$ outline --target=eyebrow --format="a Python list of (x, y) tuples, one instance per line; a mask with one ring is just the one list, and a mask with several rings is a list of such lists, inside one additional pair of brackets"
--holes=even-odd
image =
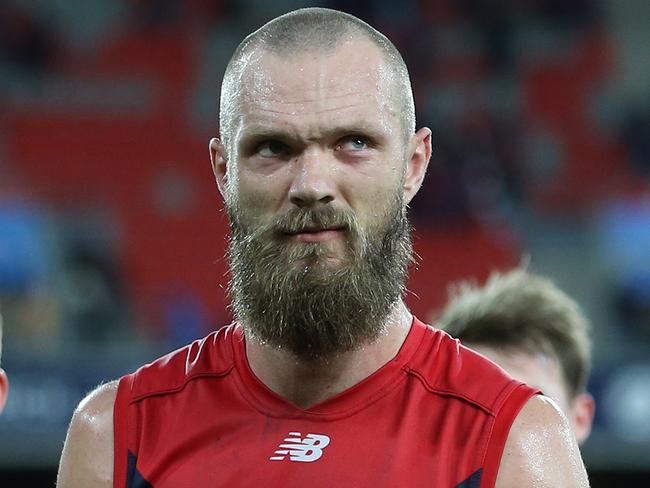
[[(308, 137), (307, 140), (320, 140), (337, 139), (349, 135), (361, 135), (366, 136), (379, 143), (383, 141), (387, 136), (386, 131), (375, 125), (370, 124), (362, 123), (350, 123), (333, 127), (319, 132), (318, 138)], [(267, 139), (275, 139), (283, 141), (302, 141), (306, 138), (298, 134), (297, 130), (291, 129), (285, 130), (281, 128), (261, 125), (252, 125), (243, 130), (240, 140), (240, 144)]]

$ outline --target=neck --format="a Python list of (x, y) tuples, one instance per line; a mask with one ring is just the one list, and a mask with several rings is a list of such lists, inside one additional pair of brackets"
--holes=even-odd
[(299, 359), (292, 353), (285, 350), (263, 344), (247, 337), (246, 346), (246, 353), (252, 371), (268, 388), (301, 408), (307, 408), (324, 401), (353, 386), (372, 374), (396, 356), (410, 330), (412, 316), (401, 299), (387, 319), (385, 329), (377, 339), (354, 350), (327, 357), (310, 360)]

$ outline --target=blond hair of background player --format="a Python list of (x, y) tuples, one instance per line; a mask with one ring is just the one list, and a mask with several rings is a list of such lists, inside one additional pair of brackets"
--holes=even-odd
[(518, 268), (505, 273), (493, 273), (482, 288), (467, 282), (454, 286), (449, 302), (436, 324), (467, 346), (477, 351), (503, 367), (509, 374), (541, 390), (555, 401), (569, 419), (579, 443), (583, 443), (590, 433), (595, 411), (594, 399), (586, 390), (591, 364), (590, 324), (577, 303), (549, 279), (522, 268)]

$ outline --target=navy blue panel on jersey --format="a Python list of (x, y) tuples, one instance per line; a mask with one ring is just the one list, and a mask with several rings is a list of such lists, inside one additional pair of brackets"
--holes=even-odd
[(153, 486), (146, 480), (143, 477), (136, 469), (136, 464), (137, 458), (129, 450), (128, 455), (127, 478), (126, 488), (153, 488)]
[(482, 469), (480, 469), (475, 472), (468, 478), (456, 486), (456, 488), (479, 488), (481, 479)]

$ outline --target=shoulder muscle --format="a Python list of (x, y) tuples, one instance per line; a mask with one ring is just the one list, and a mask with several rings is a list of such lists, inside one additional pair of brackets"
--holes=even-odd
[(551, 399), (538, 395), (531, 398), (522, 409), (512, 425), (503, 453), (496, 483), (496, 488), (512, 488), (524, 486), (537, 487), (551, 487), (560, 486), (570, 488), (580, 488), (589, 486), (586, 473), (574, 435), (566, 418)]
[(113, 409), (117, 392), (118, 381), (113, 381), (98, 387), (83, 399), (75, 411), (67, 434), (61, 458), (57, 482), (57, 488), (79, 488), (84, 487), (111, 488), (113, 484)]

